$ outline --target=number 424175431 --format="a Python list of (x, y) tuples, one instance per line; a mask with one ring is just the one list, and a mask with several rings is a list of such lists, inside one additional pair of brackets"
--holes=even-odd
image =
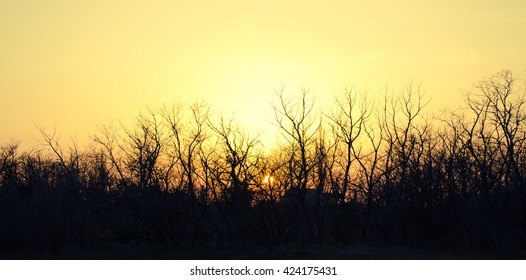
[(287, 267), (281, 272), (284, 274), (292, 276), (293, 275), (303, 276), (314, 275), (312, 276), (321, 275), (337, 275), (336, 271), (336, 267)]

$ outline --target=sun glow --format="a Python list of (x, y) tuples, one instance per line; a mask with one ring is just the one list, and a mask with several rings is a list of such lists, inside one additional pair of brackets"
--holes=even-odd
[(272, 185), (275, 179), (274, 176), (268, 175), (266, 175), (263, 180), (264, 185), (265, 184), (269, 184)]
[(0, 96), (2, 100), (0, 107), (0, 143), (12, 138), (40, 142), (40, 137), (33, 124), (49, 127), (56, 126), (66, 139), (71, 135), (87, 141), (101, 124), (131, 120), (142, 110), (176, 102), (190, 104), (196, 101), (205, 101), (216, 114), (231, 115), (262, 137), (262, 142), (271, 148), (274, 138), (272, 101), (275, 89), (282, 84), (290, 85), (292, 93), (297, 85), (304, 85), (312, 91), (321, 105), (331, 104), (333, 95), (344, 87), (353, 85), (369, 88), (369, 95), (382, 94), (386, 81), (397, 87), (413, 77), (424, 82), (427, 96), (434, 97), (429, 109), (456, 106), (462, 99), (462, 91), (471, 89), (473, 81), (505, 68), (524, 76), (526, 37), (516, 35), (523, 34), (525, 1), (457, 1), (448, 0), (432, 3), (417, 1), (396, 2), (384, 0), (377, 2), (343, 1), (335, 0), (321, 1), (154, 1), (147, 3), (140, 1), (22, 1), (0, 1)]

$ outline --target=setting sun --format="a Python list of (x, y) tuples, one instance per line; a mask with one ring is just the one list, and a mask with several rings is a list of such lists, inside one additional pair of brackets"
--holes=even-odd
[(274, 177), (270, 175), (266, 175), (263, 180), (264, 185), (265, 184), (269, 184), (272, 185), (274, 181)]
[(465, 257), (506, 259), (526, 257), (526, 28), (526, 0), (359, 1), (353, 0), (229, 0), (171, 1), (89, 0), (13, 0), (0, 3), (0, 258), (165, 258), (304, 258), (422, 258)]

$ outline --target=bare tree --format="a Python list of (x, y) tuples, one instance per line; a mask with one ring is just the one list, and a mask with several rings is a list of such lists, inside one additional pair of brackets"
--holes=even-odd
[(123, 149), (127, 159), (127, 166), (131, 172), (132, 176), (135, 177), (137, 186), (141, 189), (151, 188), (159, 188), (159, 182), (156, 177), (157, 173), (156, 169), (161, 150), (165, 144), (167, 139), (163, 132), (162, 125), (155, 112), (150, 111), (148, 115), (140, 115), (137, 119), (136, 127), (132, 130), (124, 128), (125, 135), (126, 137), (124, 141), (128, 145), (129, 149)]
[(282, 87), (277, 93), (278, 100), (274, 107), (274, 111), (277, 124), (280, 129), (290, 148), (290, 173), (293, 178), (291, 188), (303, 191), (307, 189), (309, 176), (313, 167), (312, 154), (314, 150), (313, 146), (316, 138), (316, 123), (312, 116), (314, 107), (314, 100), (308, 90), (304, 88), (301, 89), (301, 93), (298, 101), (294, 102), (285, 96), (285, 87)]
[(119, 183), (117, 184), (120, 186), (127, 187), (130, 182), (128, 177), (125, 173), (125, 168), (122, 155), (122, 147), (119, 141), (119, 133), (114, 125), (107, 125), (100, 128), (100, 135), (96, 135), (92, 137), (94, 142), (102, 147), (102, 151), (107, 157), (109, 161), (109, 168), (108, 172), (118, 178)]
[(515, 96), (513, 85), (514, 81), (512, 72), (505, 70), (492, 77), (484, 80), (480, 82), (478, 88), (482, 96), (485, 107), (490, 116), (490, 120), (495, 129), (495, 133), (492, 137), (494, 142), (498, 144), (497, 147), (505, 167), (504, 176), (504, 182), (506, 189), (511, 184), (522, 184), (522, 173), (516, 159), (516, 151), (523, 146), (526, 134), (524, 127), (526, 118), (526, 114), (523, 112), (526, 101), (523, 96)]
[(232, 120), (227, 122), (222, 116), (217, 126), (209, 122), (210, 128), (215, 132), (218, 138), (218, 148), (222, 150), (222, 171), (218, 171), (223, 185), (223, 191), (231, 192), (232, 197), (230, 198), (232, 203), (236, 203), (236, 198), (239, 194), (243, 196), (248, 195), (249, 187), (259, 183), (258, 180), (262, 171), (259, 168), (262, 155), (262, 151), (258, 147), (259, 141), (257, 137), (251, 137), (240, 129), (235, 127)]
[[(378, 125), (364, 126), (364, 132), (366, 136), (366, 142), (359, 145), (353, 145), (351, 148), (353, 155), (359, 165), (358, 169), (360, 176), (357, 184), (357, 188), (363, 200), (366, 204), (365, 216), (367, 221), (362, 230), (362, 239), (366, 238), (367, 231), (372, 218), (372, 215), (375, 199), (379, 191), (381, 176), (380, 164), (384, 156), (382, 153), (383, 135), (385, 131), (380, 119), (377, 120)], [(364, 150), (364, 146), (368, 148), (368, 150)]]
[(132, 185), (141, 189), (154, 188), (159, 189), (163, 180), (161, 178), (164, 173), (159, 169), (162, 168), (159, 162), (164, 147), (168, 139), (163, 130), (163, 124), (154, 111), (150, 110), (147, 114), (140, 114), (136, 120), (135, 127), (130, 129), (121, 124), (122, 132), (113, 127), (103, 127), (101, 131), (102, 135), (93, 138), (96, 143), (100, 144), (107, 153), (111, 163), (119, 175), (122, 186), (128, 186)]
[(357, 142), (365, 128), (366, 123), (372, 113), (372, 108), (367, 102), (366, 95), (360, 96), (361, 103), (355, 89), (350, 89), (346, 89), (342, 97), (336, 100), (336, 109), (329, 118), (333, 134), (336, 140), (343, 145), (342, 159), (338, 163), (343, 172), (343, 181), (341, 185), (341, 189), (335, 190), (338, 195), (338, 199), (341, 204), (344, 204), (348, 197), (348, 193), (351, 189), (351, 168), (355, 159), (354, 155)]
[(173, 106), (170, 108), (164, 108), (162, 115), (166, 121), (170, 129), (171, 135), (170, 139), (171, 157), (173, 160), (170, 162), (169, 169), (172, 170), (176, 164), (180, 164), (183, 170), (182, 174), (183, 178), (180, 180), (185, 186), (185, 191), (191, 196), (195, 196), (196, 181), (199, 176), (196, 165), (201, 147), (208, 137), (206, 129), (206, 124), (208, 120), (208, 107), (203, 103), (195, 103), (190, 107), (191, 111), (191, 118), (185, 119), (181, 106)]

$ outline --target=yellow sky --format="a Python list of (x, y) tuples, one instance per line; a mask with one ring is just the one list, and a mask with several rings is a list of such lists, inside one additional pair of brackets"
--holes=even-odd
[(428, 96), (432, 98), (431, 109), (458, 106), (464, 90), (469, 90), (477, 80), (506, 68), (524, 78), (526, 74), (526, 1), (521, 0), (363, 1), (287, 1), (282, 0), (250, 1), (121, 1), (18, 0), (0, 2), (0, 143), (13, 138), (34, 144), (39, 136), (34, 124), (52, 128), (55, 124), (64, 138), (75, 137), (81, 140), (96, 132), (98, 126), (114, 120), (129, 120), (147, 107), (156, 107), (166, 103), (205, 101), (216, 111), (235, 116), (241, 122), (266, 135), (272, 134), (268, 120), (272, 119), (271, 103), (274, 89), (284, 82), (291, 85), (291, 90), (302, 84), (310, 88), (323, 105), (345, 86), (353, 85), (368, 89), (370, 95), (376, 94), (389, 82), (395, 89), (411, 79), (422, 80)]

